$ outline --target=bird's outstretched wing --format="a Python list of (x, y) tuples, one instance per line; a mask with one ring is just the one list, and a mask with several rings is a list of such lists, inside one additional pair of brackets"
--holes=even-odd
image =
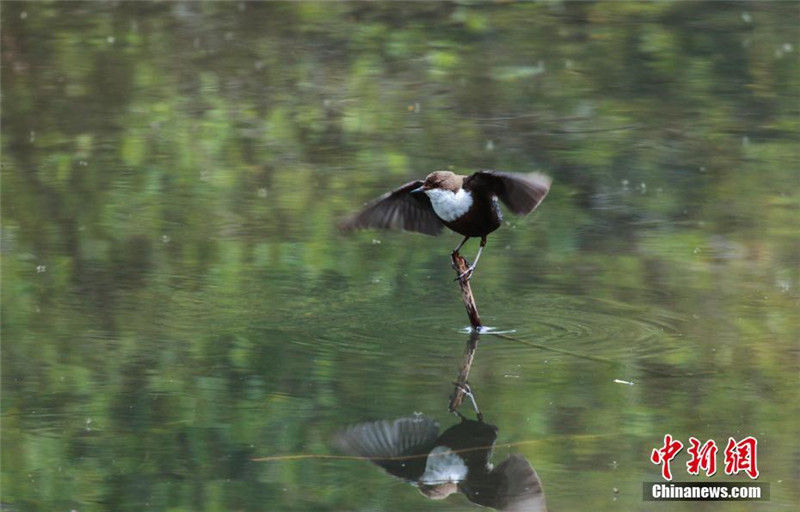
[(477, 472), (461, 485), (461, 489), (472, 502), (506, 512), (547, 512), (546, 502), (541, 483), (536, 472), (525, 458), (517, 454), (510, 456), (488, 473)]
[(530, 213), (540, 204), (547, 194), (552, 180), (548, 177), (540, 173), (518, 174), (487, 170), (483, 170), (475, 173), (465, 179), (465, 185), (470, 184), (472, 189), (479, 185), (489, 189), (515, 214), (524, 215)]
[(411, 194), (411, 191), (419, 187), (424, 183), (420, 179), (406, 184), (394, 190), (383, 195), (370, 203), (359, 212), (344, 219), (339, 225), (342, 230), (349, 230), (369, 228), (414, 231), (435, 236), (441, 233), (444, 225), (434, 212), (430, 200), (426, 194)]
[(546, 512), (546, 504), (541, 482), (536, 472), (525, 458), (518, 454), (510, 456), (494, 469), (493, 473), (501, 476), (501, 484), (498, 493), (498, 509), (510, 512)]
[(413, 482), (417, 481), (425, 470), (427, 455), (434, 446), (439, 430), (439, 424), (434, 420), (422, 415), (398, 418), (394, 421), (384, 420), (354, 425), (339, 433), (334, 439), (335, 446), (344, 453), (367, 458), (394, 476)]

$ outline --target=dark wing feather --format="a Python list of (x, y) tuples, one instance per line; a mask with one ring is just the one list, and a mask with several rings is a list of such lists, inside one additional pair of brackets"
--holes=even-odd
[(495, 194), (513, 213), (523, 215), (530, 213), (541, 203), (549, 191), (551, 179), (545, 175), (537, 173), (523, 174), (518, 174), (487, 170), (483, 170), (475, 173), (467, 178), (465, 184), (471, 188), (480, 185), (485, 186)]
[(370, 228), (414, 231), (434, 236), (440, 234), (444, 225), (434, 212), (430, 200), (426, 194), (411, 194), (410, 192), (423, 184), (420, 179), (409, 183), (376, 199), (359, 212), (343, 220), (340, 224), (340, 229), (347, 230)]
[(393, 421), (383, 420), (355, 425), (348, 428), (335, 437), (334, 443), (343, 453), (367, 458), (394, 476), (413, 482), (418, 480), (424, 472), (427, 455), (433, 447), (438, 436), (439, 426), (437, 422), (424, 415), (400, 418)]
[(461, 484), (461, 488), (469, 500), (480, 505), (507, 512), (547, 512), (545, 497), (541, 483), (535, 471), (527, 460), (519, 454), (513, 454), (495, 468), (488, 473), (477, 471), (469, 473), (466, 481)]
[(498, 503), (496, 509), (511, 512), (546, 512), (546, 504), (541, 482), (536, 472), (525, 458), (515, 453), (509, 457), (493, 470), (493, 473), (501, 476), (501, 484), (498, 491)]

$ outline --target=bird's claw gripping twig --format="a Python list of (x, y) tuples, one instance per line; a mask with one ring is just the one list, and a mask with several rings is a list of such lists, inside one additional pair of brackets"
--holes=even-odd
[[(478, 407), (474, 394), (471, 389), (468, 383), (453, 382), (454, 384), (463, 394), (469, 398), (472, 404), (475, 411), (477, 417), (479, 421), (483, 421), (483, 416)], [(452, 411), (462, 419), (464, 419), (464, 417), (461, 413), (456, 410)]]
[(475, 264), (474, 264), (472, 265), (471, 265), (463, 272), (456, 278), (453, 280), (456, 281), (469, 280), (472, 276), (473, 273), (475, 269)]

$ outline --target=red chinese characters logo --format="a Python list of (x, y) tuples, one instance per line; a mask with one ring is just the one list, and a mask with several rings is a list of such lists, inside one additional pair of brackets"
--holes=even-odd
[(667, 480), (671, 480), (672, 476), (670, 467), (670, 463), (683, 447), (683, 445), (680, 441), (674, 440), (670, 434), (666, 434), (664, 437), (664, 445), (659, 449), (653, 449), (650, 459), (653, 464), (662, 464), (662, 477)]
[[(724, 472), (728, 475), (735, 475), (743, 471), (752, 479), (758, 478), (759, 474), (757, 463), (757, 439), (751, 435), (738, 442), (730, 436), (724, 452)], [(687, 452), (690, 457), (686, 464), (687, 473), (691, 475), (699, 475), (701, 470), (709, 477), (714, 475), (717, 470), (717, 458), (718, 448), (716, 443), (712, 438), (702, 443), (697, 438), (690, 436)], [(683, 448), (684, 444), (680, 441), (673, 438), (670, 434), (665, 434), (662, 446), (652, 450), (650, 459), (653, 464), (661, 465), (662, 477), (666, 480), (672, 480), (672, 474), (670, 464)]]
[(698, 475), (701, 468), (705, 472), (707, 476), (713, 476), (716, 472), (716, 457), (718, 449), (714, 440), (709, 440), (701, 446), (700, 441), (694, 437), (689, 437), (690, 446), (687, 450), (691, 457), (687, 464), (687, 473), (694, 475)]
[(726, 474), (733, 475), (743, 471), (752, 479), (758, 478), (759, 473), (757, 466), (757, 441), (753, 436), (749, 436), (738, 442), (730, 437), (724, 453), (725, 459), (725, 466), (724, 470)]

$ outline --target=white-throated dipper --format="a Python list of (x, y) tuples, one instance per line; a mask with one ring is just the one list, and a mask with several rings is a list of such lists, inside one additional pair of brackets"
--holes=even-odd
[(468, 176), (446, 171), (434, 171), (423, 180), (412, 181), (376, 199), (359, 212), (342, 221), (341, 227), (346, 230), (365, 228), (396, 229), (418, 232), (434, 236), (440, 234), (444, 226), (464, 236), (463, 241), (452, 251), (456, 254), (469, 238), (478, 237), (482, 240), (474, 261), (458, 279), (469, 278), (475, 269), (488, 235), (501, 226), (502, 216), (498, 203), (498, 199), (504, 203), (513, 214), (526, 215), (535, 209), (548, 193), (551, 181), (549, 177), (538, 173), (524, 174), (509, 173), (490, 170), (481, 170)]
[(461, 422), (449, 428), (439, 435), (439, 423), (423, 414), (390, 421), (383, 420), (355, 425), (338, 434), (334, 442), (343, 453), (366, 458), (390, 474), (416, 486), (422, 494), (431, 499), (443, 499), (455, 492), (462, 492), (473, 503), (509, 512), (546, 512), (545, 496), (538, 476), (527, 460), (519, 454), (510, 455), (495, 468), (490, 460), (497, 434), (497, 427), (481, 421), (468, 420), (462, 416)]

